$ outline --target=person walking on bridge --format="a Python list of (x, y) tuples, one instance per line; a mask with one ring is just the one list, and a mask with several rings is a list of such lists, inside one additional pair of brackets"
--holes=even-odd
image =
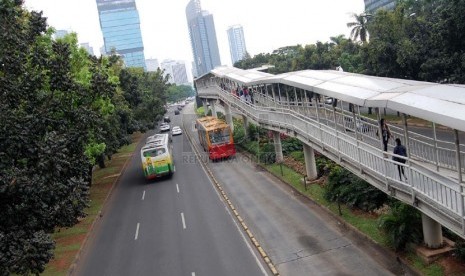
[[(383, 119), (380, 120), (380, 125), (382, 138), (383, 148), (384, 151), (387, 151), (388, 145), (389, 140), (391, 136), (391, 133), (389, 128), (385, 121), (384, 117)], [(377, 130), (377, 136), (379, 135)]]
[[(394, 154), (397, 155), (406, 157), (407, 155), (406, 148), (405, 146), (401, 144), (401, 140), (398, 138), (395, 139), (396, 145), (393, 151)], [(404, 167), (403, 165), (397, 164), (398, 171), (399, 175), (400, 181), (402, 181), (402, 177), (403, 175), (406, 181), (407, 179), (406, 175), (405, 177)], [(404, 164), (406, 163), (406, 159), (401, 157), (395, 156), (393, 156), (393, 161), (395, 161)]]

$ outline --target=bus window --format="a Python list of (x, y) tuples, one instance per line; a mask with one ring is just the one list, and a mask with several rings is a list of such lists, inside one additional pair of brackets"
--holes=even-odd
[(209, 132), (209, 136), (211, 144), (229, 143), (230, 139), (229, 129), (227, 128), (223, 128), (225, 129), (216, 129)]
[(153, 149), (146, 151), (143, 153), (144, 157), (156, 157), (164, 154), (167, 151), (163, 148), (156, 148), (158, 149)]

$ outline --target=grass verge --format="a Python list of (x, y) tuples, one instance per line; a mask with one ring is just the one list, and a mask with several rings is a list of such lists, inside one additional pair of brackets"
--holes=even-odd
[(70, 228), (65, 228), (57, 229), (52, 236), (55, 241), (56, 245), (54, 252), (54, 257), (47, 265), (45, 270), (41, 275), (52, 276), (56, 276), (67, 275), (69, 269), (76, 257), (85, 239), (87, 234), (91, 229), (92, 224), (102, 208), (108, 195), (127, 161), (132, 155), (138, 143), (142, 137), (142, 133), (136, 133), (132, 135), (132, 144), (122, 147), (117, 153), (112, 156), (112, 160), (106, 161), (106, 168), (100, 169), (96, 169), (93, 174), (93, 182), (90, 191), (90, 205), (86, 210), (87, 216), (74, 226)]

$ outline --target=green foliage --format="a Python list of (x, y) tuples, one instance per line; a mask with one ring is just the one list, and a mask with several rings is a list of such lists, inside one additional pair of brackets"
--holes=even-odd
[(458, 240), (460, 241), (456, 241), (454, 247), (454, 254), (460, 261), (465, 262), (465, 241), (463, 240)]
[(304, 162), (304, 155), (303, 151), (292, 151), (294, 152), (290, 152), (289, 155), (293, 158), (298, 161)]
[(196, 113), (198, 117), (202, 117), (205, 116), (204, 113), (204, 107), (202, 106), (196, 109)]
[(162, 71), (159, 70), (155, 72), (145, 72), (139, 68), (127, 68), (120, 71), (120, 75), (119, 77), (124, 98), (129, 103), (129, 107), (134, 110), (133, 116), (132, 129), (144, 131), (148, 128), (152, 128), (157, 118), (160, 118), (166, 111), (165, 107), (166, 101), (166, 95), (169, 87), (168, 78), (163, 76)]
[(258, 141), (259, 137), (262, 137), (266, 135), (267, 134), (267, 130), (256, 125), (251, 123), (249, 123), (248, 128), (248, 139), (252, 140), (253, 141)]
[(422, 229), (420, 212), (413, 207), (396, 200), (390, 206), (390, 213), (383, 215), (379, 218), (379, 225), (387, 235), (389, 243), (397, 250), (401, 250), (404, 249), (407, 243), (412, 242), (416, 243), (420, 241), (422, 237), (421, 229)]
[(43, 271), (44, 266), (52, 256), (53, 242), (49, 236), (56, 226), (71, 226), (83, 215), (88, 199), (88, 161), (84, 154), (84, 149), (89, 129), (97, 114), (91, 109), (93, 96), (88, 88), (76, 82), (71, 71), (71, 46), (62, 42), (52, 42), (46, 29), (46, 20), (37, 12), (27, 12), (21, 6), (21, 1), (6, 0), (0, 3), (0, 29), (0, 84), (2, 96), (0, 103), (0, 128), (2, 132), (0, 139), (0, 208), (2, 212), (0, 219), (0, 271), (4, 274), (37, 274)]
[(325, 191), (325, 198), (330, 201), (338, 201), (347, 205), (353, 208), (358, 208), (367, 211), (375, 210), (383, 205), (387, 200), (387, 195), (363, 180), (359, 178), (347, 170), (339, 166), (335, 166), (331, 171), (329, 175)]
[(0, 2), (0, 83), (2, 98), (0, 102), (0, 206), (2, 212), (0, 219), (0, 274), (39, 274), (52, 256), (53, 242), (50, 235), (56, 227), (68, 227), (74, 225), (78, 219), (85, 216), (84, 210), (88, 203), (92, 164), (98, 159), (103, 163), (105, 155), (109, 157), (123, 144), (128, 143), (128, 133), (164, 112), (166, 81), (161, 75), (146, 74), (142, 71), (122, 69), (122, 59), (114, 55), (98, 58), (89, 55), (78, 46), (75, 33), (55, 42), (51, 37), (53, 30), (47, 28), (46, 20), (41, 13), (27, 11), (21, 5), (23, 1), (5, 0)]
[(352, 15), (355, 20), (352, 22), (347, 23), (347, 27), (352, 28), (350, 36), (355, 41), (359, 39), (360, 39), (361, 42), (366, 42), (368, 37), (368, 31), (367, 29), (368, 21), (371, 16), (365, 13), (360, 14), (360, 15), (354, 13)]
[(186, 85), (172, 85), (168, 87), (167, 92), (167, 101), (170, 102), (177, 102), (183, 100), (187, 98), (195, 95), (195, 92), (192, 86)]
[(96, 162), (96, 159), (97, 157), (102, 155), (105, 151), (106, 145), (103, 143), (91, 143), (86, 145), (85, 154), (90, 161), (90, 162), (93, 166)]
[(303, 150), (303, 146), (301, 141), (296, 138), (290, 137), (286, 138), (281, 140), (283, 154), (286, 155), (288, 155), (295, 151), (299, 151), (302, 152)]
[(317, 169), (317, 173), (318, 177), (320, 177), (324, 175), (329, 175), (332, 170), (337, 166), (337, 164), (326, 157), (322, 155), (316, 155), (315, 160)]
[(260, 162), (266, 164), (270, 164), (275, 163), (276, 159), (276, 155), (274, 147), (274, 144), (268, 143), (264, 144), (260, 147), (260, 149), (258, 155)]
[(245, 132), (243, 127), (241, 123), (239, 122), (240, 123), (235, 123), (234, 126), (233, 139), (235, 144), (239, 146), (243, 145), (244, 142), (246, 142)]

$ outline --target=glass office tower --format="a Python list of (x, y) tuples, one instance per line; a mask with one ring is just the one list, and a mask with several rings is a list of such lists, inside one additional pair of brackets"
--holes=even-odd
[(201, 11), (200, 0), (191, 0), (186, 7), (186, 15), (194, 61), (195, 71), (195, 77), (202, 76), (221, 64), (217, 40), (213, 16), (206, 11)]
[(238, 61), (243, 59), (245, 57), (246, 53), (246, 47), (244, 35), (242, 26), (238, 25), (234, 25), (234, 26), (229, 27), (227, 31), (230, 50), (232, 65)]
[(129, 67), (142, 67), (146, 71), (143, 42), (140, 27), (140, 21), (138, 12), (136, 6), (135, 0), (96, 0), (99, 16), (101, 30), (103, 35), (104, 45), (104, 54), (110, 54), (113, 49), (122, 56), (126, 66)]

